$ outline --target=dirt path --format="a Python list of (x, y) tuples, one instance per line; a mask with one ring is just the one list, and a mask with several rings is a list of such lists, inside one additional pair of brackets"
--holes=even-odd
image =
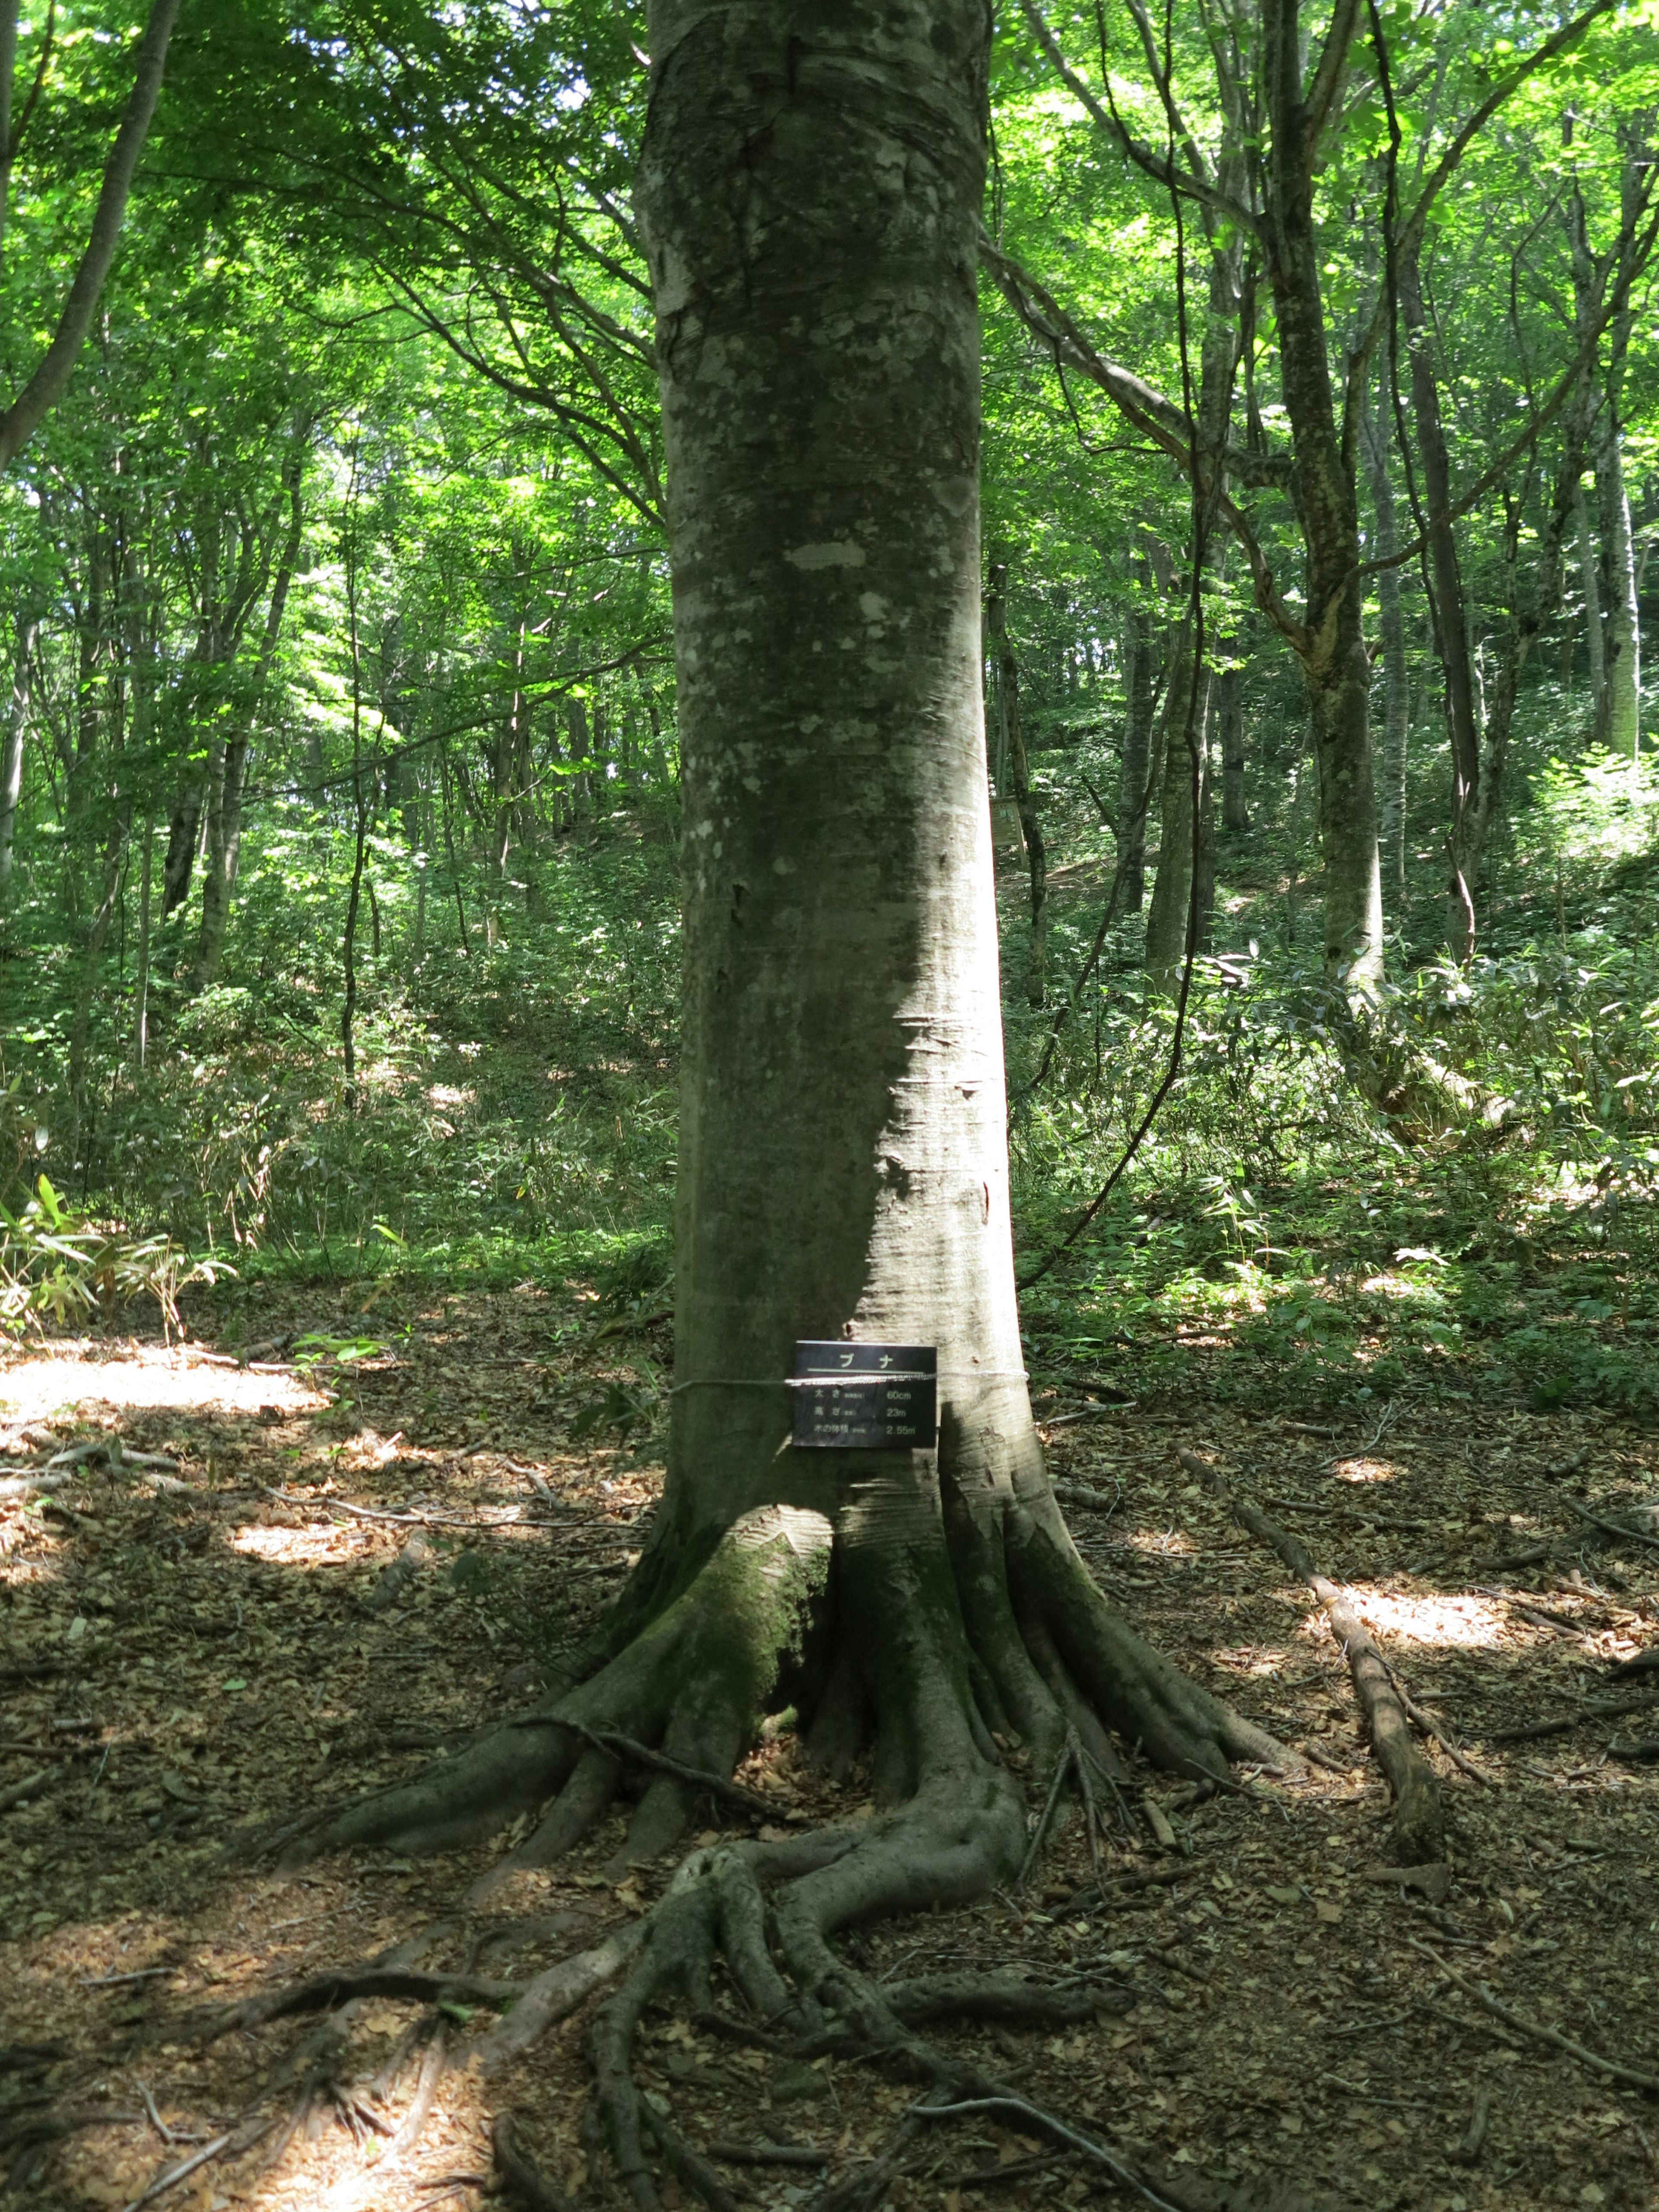
[[(412, 2143), (392, 2140), (417, 2086), (419, 2005), (375, 1998), (323, 2022), (276, 2023), (200, 2048), (187, 2033), (206, 2008), (373, 1957), (428, 1930), (422, 1965), (520, 1979), (641, 1911), (661, 1880), (602, 1881), (617, 1833), (465, 1916), (457, 1900), (499, 1848), (416, 1865), (372, 1856), (281, 1880), (221, 1856), (229, 1831), (404, 1772), (532, 1691), (552, 1650), (586, 1625), (635, 1556), (660, 1469), (593, 1417), (628, 1416), (650, 1346), (594, 1331), (590, 1302), (523, 1293), (341, 1314), (266, 1301), (251, 1336), (373, 1339), (380, 1353), (307, 1373), (136, 1346), (58, 1346), (0, 1362), (0, 1481), (78, 1442), (106, 1445), (44, 1499), (0, 1496), (0, 2156), (19, 2203), (123, 2206), (227, 2133), (232, 2141), (151, 2203), (383, 2212), (479, 2199), (502, 2109), (556, 2186), (580, 2186), (586, 2065), (579, 2015), (498, 2074), (449, 2073)], [(1396, 1403), (1381, 1435), (1248, 1419), (1204, 1401), (1094, 1413), (1062, 1389), (1048, 1409), (1053, 1472), (1110, 1504), (1068, 1510), (1107, 1591), (1200, 1678), (1323, 1762), (1307, 1784), (1184, 1806), (1182, 1785), (1145, 1778), (1152, 1805), (1110, 1837), (1103, 1904), (1076, 1821), (1054, 1842), (1026, 1893), (855, 1937), (854, 1954), (877, 1977), (1006, 1960), (1119, 1981), (1127, 2009), (1046, 2039), (965, 2028), (958, 2041), (1032, 2099), (1198, 2175), (1288, 2179), (1326, 2202), (1436, 2211), (1659, 2203), (1659, 2116), (1649, 2095), (1495, 2018), (1477, 1994), (1642, 2075), (1659, 2075), (1651, 1888), (1659, 1711), (1584, 1716), (1586, 1701), (1629, 1700), (1659, 1673), (1605, 1680), (1645, 1649), (1659, 1616), (1659, 1550), (1592, 1523), (1659, 1493), (1653, 1441), (1609, 1421)], [(1455, 1838), (1449, 1891), (1386, 1881), (1388, 1798), (1359, 1736), (1343, 1659), (1304, 1594), (1175, 1459), (1178, 1446), (1212, 1458), (1350, 1585), (1406, 1687), (1496, 1779), (1484, 1787), (1434, 1752)], [(647, 2027), (645, 2080), (694, 2143), (763, 2147), (773, 2134), (824, 2153), (832, 2176), (883, 2144), (915, 2092), (852, 2062), (779, 2065), (661, 2014)], [(890, 2192), (902, 2209), (1080, 2202), (1096, 2181), (1017, 2130), (976, 2119), (939, 2132)], [(801, 1770), (787, 1735), (744, 1769), (785, 1815), (856, 1811)], [(802, 2165), (726, 2166), (763, 2207), (807, 2203), (822, 2172)], [(376, 1582), (416, 1534), (427, 1552), (389, 1603)], [(1499, 1732), (1555, 1716), (1571, 1729), (1507, 1744)], [(1478, 2154), (1456, 2155), (1479, 2106), (1487, 2115)], [(445, 2031), (465, 2037), (473, 2007), (456, 2004)]]

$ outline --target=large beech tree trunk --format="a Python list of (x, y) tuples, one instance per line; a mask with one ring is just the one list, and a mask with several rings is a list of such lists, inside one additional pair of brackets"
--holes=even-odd
[[(785, 0), (742, 7), (659, 0), (651, 16), (652, 94), (637, 201), (649, 245), (666, 445), (684, 806), (685, 994), (677, 1238), (676, 1358), (666, 1486), (640, 1566), (568, 1687), (422, 1780), (348, 1810), (303, 1846), (384, 1839), (428, 1850), (482, 1834), (554, 1796), (551, 1809), (506, 1866), (544, 1863), (587, 1830), (619, 1786), (617, 1749), (574, 1730), (611, 1729), (698, 1769), (729, 1771), (763, 1711), (789, 1703), (832, 1771), (871, 1742), (878, 1798), (899, 1808), (797, 1859), (775, 1922), (789, 1972), (815, 1990), (827, 1972), (823, 1934), (856, 1915), (977, 1893), (1015, 1867), (1024, 1847), (1024, 1803), (995, 1738), (1057, 1755), (1067, 1725), (1110, 1767), (1109, 1724), (1161, 1762), (1197, 1775), (1278, 1750), (1138, 1640), (1104, 1602), (1073, 1547), (1046, 1479), (1028, 1401), (1012, 1274), (995, 916), (980, 684), (976, 249), (988, 19), (975, 0), (865, 0), (810, 21)], [(937, 1346), (941, 1401), (937, 1451), (792, 1448), (792, 1346), (802, 1336)], [(646, 1787), (621, 1858), (650, 1857), (680, 1835), (688, 1814), (684, 1784), (661, 1773)]]

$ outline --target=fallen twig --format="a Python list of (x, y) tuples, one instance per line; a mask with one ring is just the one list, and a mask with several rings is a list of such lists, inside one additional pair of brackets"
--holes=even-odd
[(251, 2132), (228, 2130), (152, 2181), (146, 2188), (124, 2209), (124, 2212), (137, 2212), (234, 2146), (235, 2154), (250, 2148), (276, 2124), (275, 2120), (266, 2119)]
[(0, 1792), (0, 1812), (7, 1811), (33, 1798), (63, 1778), (65, 1770), (62, 1765), (38, 1771)]
[(1484, 1984), (1473, 1984), (1421, 1940), (1413, 1937), (1407, 1939), (1413, 1947), (1436, 1965), (1446, 1977), (1469, 1997), (1517, 2033), (1559, 2050), (1601, 2075), (1659, 2096), (1659, 2077), (1626, 2068), (1547, 2027), (1528, 2021), (1498, 2001)]
[(1429, 1863), (1445, 1857), (1438, 1781), (1413, 1742), (1410, 1725), (1387, 1663), (1355, 1609), (1349, 1594), (1320, 1573), (1304, 1547), (1234, 1492), (1219, 1471), (1190, 1451), (1179, 1449), (1176, 1455), (1182, 1468), (1212, 1489), (1237, 1522), (1265, 1542), (1310, 1589), (1326, 1611), (1334, 1638), (1343, 1649), (1375, 1753), (1395, 1795), (1395, 1842), (1402, 1861)]
[(1641, 1698), (1587, 1703), (1569, 1715), (1516, 1729), (1490, 1732), (1486, 1740), (1492, 1743), (1520, 1742), (1540, 1740), (1556, 1735), (1568, 1733), (1589, 1722), (1601, 1718), (1614, 1717), (1648, 1708), (1659, 1698), (1659, 1683)]
[(708, 2157), (723, 2162), (750, 2166), (772, 2165), (818, 2169), (830, 2163), (830, 2154), (810, 2146), (777, 2143), (752, 2146), (719, 2142), (708, 2145)]
[(1610, 1520), (1591, 1510), (1569, 1497), (1564, 1501), (1580, 1518), (1613, 1538), (1638, 1544), (1659, 1550), (1659, 1537)]

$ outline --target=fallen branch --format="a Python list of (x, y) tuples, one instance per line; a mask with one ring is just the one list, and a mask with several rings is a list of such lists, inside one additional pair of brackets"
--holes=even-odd
[(216, 2040), (228, 2033), (261, 2026), (277, 2019), (326, 2010), (361, 1999), (409, 2000), (429, 2003), (476, 2003), (501, 2007), (527, 1993), (523, 1983), (487, 1980), (468, 1976), (427, 1973), (400, 1967), (365, 1967), (357, 1971), (324, 1975), (241, 2002), (210, 2020), (195, 2039), (201, 2045)]
[(1176, 1452), (1182, 1467), (1212, 1489), (1238, 1523), (1267, 1544), (1312, 1591), (1327, 1613), (1334, 1636), (1342, 1647), (1377, 1760), (1395, 1797), (1395, 1843), (1402, 1863), (1427, 1863), (1445, 1858), (1443, 1826), (1437, 1778), (1413, 1742), (1410, 1723), (1386, 1662), (1361, 1620), (1348, 1593), (1321, 1573), (1300, 1540), (1281, 1529), (1246, 1500), (1236, 1496), (1220, 1472), (1190, 1451)]
[(139, 2212), (139, 2208), (149, 2203), (228, 2150), (234, 2156), (252, 2147), (276, 2124), (273, 2119), (265, 2119), (251, 2130), (228, 2130), (210, 2142), (186, 2159), (158, 2177), (124, 2209), (124, 2212)]
[(1587, 1703), (1571, 1714), (1515, 1729), (1492, 1732), (1485, 1739), (1492, 1744), (1536, 1741), (1557, 1735), (1565, 1734), (1596, 1719), (1618, 1717), (1647, 1709), (1659, 1698), (1659, 1684), (1648, 1693), (1639, 1698)]
[(0, 1812), (4, 1812), (28, 1801), (62, 1779), (66, 1771), (61, 1766), (38, 1771), (0, 1792)]
[(1528, 2021), (1497, 2000), (1485, 1984), (1473, 1984), (1419, 1939), (1407, 1938), (1413, 1948), (1431, 1960), (1463, 1993), (1517, 2033), (1556, 2048), (1604, 2076), (1659, 2096), (1659, 2077), (1626, 2068), (1551, 2028)]
[(1569, 1498), (1564, 1501), (1580, 1518), (1615, 1539), (1659, 1549), (1659, 1537), (1610, 1520), (1591, 1510)]

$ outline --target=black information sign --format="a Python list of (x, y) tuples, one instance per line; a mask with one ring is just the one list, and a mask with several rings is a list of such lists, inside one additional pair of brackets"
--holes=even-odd
[(937, 1436), (937, 1347), (832, 1341), (796, 1342), (793, 1442), (796, 1446), (850, 1449), (933, 1448)]

